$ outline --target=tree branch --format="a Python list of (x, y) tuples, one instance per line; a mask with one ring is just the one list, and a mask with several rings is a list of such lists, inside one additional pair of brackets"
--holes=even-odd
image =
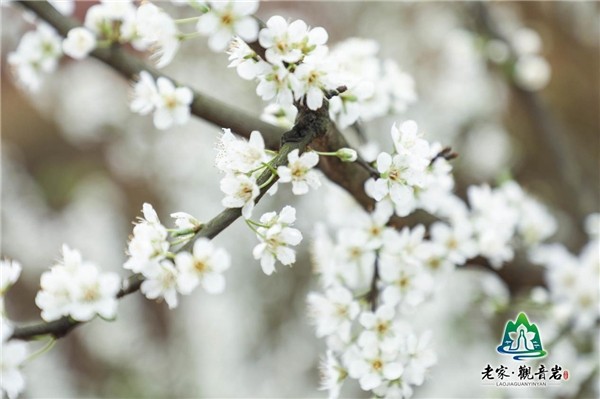
[[(327, 103), (317, 111), (311, 111), (301, 106), (295, 126), (282, 137), (281, 149), (278, 154), (269, 164), (275, 169), (288, 163), (287, 157), (290, 152), (297, 149), (302, 153), (315, 138), (325, 135), (330, 124), (327, 108)], [(9, 339), (31, 340), (41, 335), (50, 335), (57, 339), (64, 337), (83, 322), (77, 321), (69, 317), (64, 317), (58, 320), (50, 322), (44, 322), (28, 326), (16, 327)], [(176, 252), (189, 249), (194, 241), (203, 237), (212, 239), (225, 229), (241, 216), (241, 208), (228, 208), (223, 211), (206, 223), (190, 241)], [(139, 290), (144, 280), (143, 276), (136, 274), (128, 278), (124, 287), (117, 293), (117, 298), (121, 298)], [(262, 185), (272, 176), (269, 168), (258, 177), (257, 184)], [(266, 192), (278, 180), (276, 175), (272, 182), (263, 188), (255, 201), (258, 202)]]

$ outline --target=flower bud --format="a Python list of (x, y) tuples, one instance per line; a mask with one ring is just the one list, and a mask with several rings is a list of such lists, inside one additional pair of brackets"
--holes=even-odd
[(336, 156), (343, 162), (352, 162), (356, 161), (357, 157), (358, 156), (356, 151), (352, 149), (348, 148), (341, 148), (336, 152)]

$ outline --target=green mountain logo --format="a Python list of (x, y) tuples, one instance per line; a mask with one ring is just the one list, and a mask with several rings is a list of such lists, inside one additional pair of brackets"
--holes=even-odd
[(499, 353), (513, 355), (513, 359), (518, 360), (523, 360), (533, 358), (538, 358), (546, 356), (547, 352), (543, 349), (540, 334), (536, 325), (529, 322), (526, 314), (521, 312), (514, 322), (510, 320), (506, 323), (501, 345), (496, 348)]

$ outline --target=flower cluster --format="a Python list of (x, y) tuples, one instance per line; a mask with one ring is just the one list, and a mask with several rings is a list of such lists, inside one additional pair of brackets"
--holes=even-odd
[(24, 34), (15, 52), (10, 52), (7, 59), (19, 84), (31, 91), (39, 89), (44, 75), (51, 73), (57, 68), (58, 61), (62, 54), (61, 45), (61, 40), (55, 30), (46, 24), (40, 23), (35, 31), (31, 31)]
[(116, 316), (117, 306), (117, 300), (116, 296), (121, 286), (121, 281), (117, 274), (110, 272), (102, 272), (93, 263), (83, 260), (79, 251), (71, 249), (66, 245), (62, 245), (63, 258), (61, 262), (51, 267), (49, 271), (43, 273), (41, 277), (41, 289), (36, 296), (35, 301), (38, 307), (42, 310), (41, 315), (45, 321), (57, 320), (65, 315), (79, 321), (88, 321), (94, 318), (97, 314), (106, 319), (112, 319)]
[(394, 205), (396, 214), (400, 216), (406, 216), (417, 208), (416, 191), (425, 187), (426, 179), (425, 180), (426, 171), (432, 160), (428, 142), (419, 136), (417, 125), (414, 121), (406, 121), (398, 127), (394, 124), (391, 131), (395, 152), (391, 154), (382, 151), (377, 158), (377, 169), (380, 174), (379, 179), (371, 179), (366, 182), (365, 187), (366, 193), (377, 201), (381, 201), (385, 198), (390, 200)]
[(556, 230), (556, 221), (540, 203), (526, 194), (517, 183), (510, 181), (495, 189), (491, 189), (488, 185), (468, 187), (468, 195), (470, 210), (470, 221), (477, 239), (479, 253), (490, 260), (493, 266), (499, 268), (503, 263), (512, 259), (514, 255), (515, 238), (518, 238), (523, 245), (530, 247), (538, 244), (551, 236)]
[(171, 81), (164, 77), (160, 77), (155, 81), (153, 77), (146, 71), (141, 71), (139, 80), (134, 86), (133, 90), (134, 92), (130, 107), (132, 111), (144, 115), (154, 111), (153, 121), (156, 128), (162, 130), (167, 129), (174, 124), (182, 125), (188, 122), (190, 115), (190, 105), (193, 100), (193, 93), (188, 87), (176, 87)]
[(328, 38), (327, 32), (320, 27), (310, 29), (303, 20), (297, 20), (290, 23), (280, 16), (273, 16), (267, 21), (266, 26), (258, 33), (258, 41), (265, 50), (265, 60), (259, 56), (244, 43), (239, 40), (234, 41), (230, 51), (230, 67), (236, 67), (240, 76), (246, 79), (256, 79), (258, 83), (256, 93), (265, 101), (273, 101), (286, 108), (292, 107), (294, 101), (305, 99), (307, 106), (314, 111), (322, 106), (324, 98), (324, 91), (331, 90), (340, 85), (330, 73), (330, 64), (326, 57), (328, 50), (325, 44)]
[(578, 257), (571, 253), (561, 244), (550, 244), (537, 246), (530, 251), (529, 257), (532, 262), (543, 265), (546, 269), (545, 276), (553, 317), (560, 324), (571, 324), (576, 331), (585, 333), (593, 331), (593, 327), (600, 316), (598, 284), (600, 277), (600, 243), (598, 239), (598, 228), (600, 224), (600, 214), (591, 214), (586, 221), (588, 228), (589, 242), (581, 251)]
[[(330, 198), (336, 209), (330, 213), (338, 234), (333, 240), (323, 226), (317, 227), (312, 252), (324, 293), (311, 293), (308, 298), (309, 312), (316, 326), (317, 336), (326, 338), (328, 350), (323, 370), (323, 388), (328, 389), (331, 397), (337, 397), (344, 379), (356, 379), (362, 389), (383, 397), (410, 397), (414, 386), (422, 385), (428, 370), (436, 361), (429, 332), (416, 334), (409, 325), (410, 317), (431, 298), (455, 268), (478, 256), (486, 257), (496, 268), (514, 256), (514, 249), (519, 246), (534, 247), (554, 233), (557, 224), (540, 203), (526, 194), (516, 183), (510, 181), (495, 189), (485, 186), (473, 186), (468, 189), (468, 205), (452, 193), (454, 184), (450, 166), (444, 155), (450, 152), (437, 144), (430, 144), (419, 136), (416, 122), (408, 121), (392, 127), (393, 154), (381, 152), (376, 161), (379, 177), (366, 182), (365, 191), (377, 201), (374, 212), (367, 214), (355, 204), (339, 210), (340, 198)], [(393, 215), (406, 216), (418, 209), (422, 209), (441, 219), (428, 226), (405, 227), (399, 230), (388, 225)]]
[(237, 139), (229, 129), (225, 129), (218, 143), (218, 152), (215, 163), (218, 169), (226, 174), (220, 182), (221, 191), (226, 195), (222, 202), (223, 206), (230, 208), (240, 208), (245, 219), (249, 219), (254, 208), (255, 200), (261, 192), (257, 182), (258, 177), (268, 166), (271, 156), (265, 149), (264, 141), (259, 131), (252, 132), (248, 141), (241, 139)]
[(363, 39), (350, 39), (336, 45), (330, 52), (325, 44), (328, 38), (327, 32), (322, 28), (309, 29), (304, 21), (298, 20), (289, 23), (281, 16), (274, 16), (267, 23), (267, 27), (259, 33), (259, 42), (266, 50), (264, 60), (246, 44), (238, 39), (233, 41), (230, 47), (230, 67), (236, 67), (239, 75), (246, 80), (258, 79), (257, 93), (263, 100), (276, 102), (267, 105), (264, 118), (271, 120), (275, 114), (279, 125), (288, 126), (295, 118), (295, 108), (291, 103), (306, 96), (306, 102), (310, 109), (318, 109), (322, 104), (324, 91), (330, 90), (344, 85), (347, 90), (330, 99), (329, 108), (330, 116), (341, 129), (347, 127), (359, 120), (368, 121), (387, 114), (405, 111), (408, 105), (416, 100), (414, 82), (411, 76), (401, 71), (393, 60), (383, 61), (377, 58), (378, 46), (375, 41)]
[[(148, 299), (164, 299), (170, 308), (176, 307), (178, 303), (177, 293), (187, 295), (200, 285), (209, 293), (221, 293), (225, 287), (225, 280), (222, 273), (230, 267), (230, 257), (223, 249), (215, 248), (211, 241), (205, 238), (199, 238), (194, 243), (191, 252), (185, 251), (179, 251), (176, 255), (169, 252), (171, 244), (168, 240), (169, 232), (161, 223), (156, 212), (150, 204), (143, 204), (143, 218), (135, 225), (128, 249), (130, 257), (124, 265), (125, 268), (140, 274), (144, 277), (140, 290)], [(203, 226), (191, 215), (181, 212), (172, 214), (178, 228), (173, 232), (173, 236), (182, 237), (183, 242), (189, 241), (195, 232)]]
[[(317, 337), (325, 337), (329, 349), (323, 368), (323, 389), (329, 390), (330, 396), (336, 398), (345, 379), (350, 378), (357, 380), (362, 389), (384, 397), (409, 397), (414, 386), (422, 384), (428, 370), (437, 360), (431, 346), (431, 333), (416, 334), (407, 321), (419, 306), (433, 294), (434, 285), (444, 280), (443, 276), (454, 267), (449, 255), (457, 251), (454, 247), (448, 248), (446, 235), (438, 232), (434, 238), (426, 239), (423, 225), (398, 231), (386, 225), (394, 210), (388, 202), (381, 202), (373, 214), (368, 214), (356, 207), (343, 213), (347, 215), (339, 229), (336, 241), (332, 240), (322, 226), (317, 231), (313, 247), (313, 254), (324, 290), (323, 294), (313, 292), (308, 296), (309, 314), (317, 327)], [(445, 224), (435, 228), (444, 231)]]

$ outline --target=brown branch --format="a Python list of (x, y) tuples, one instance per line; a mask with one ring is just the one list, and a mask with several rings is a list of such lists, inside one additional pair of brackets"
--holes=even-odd
[[(315, 138), (325, 135), (330, 123), (326, 104), (317, 111), (311, 111), (301, 106), (295, 126), (283, 135), (281, 148), (278, 154), (269, 164), (274, 168), (288, 164), (287, 155), (297, 149), (302, 153)], [(31, 340), (41, 335), (50, 335), (55, 338), (62, 338), (83, 323), (64, 316), (58, 320), (50, 322), (44, 322), (28, 326), (16, 327), (10, 339)], [(194, 241), (203, 237), (212, 239), (225, 229), (241, 216), (241, 208), (228, 208), (203, 225), (200, 231), (185, 245), (176, 252), (190, 248)], [(139, 290), (144, 280), (142, 275), (137, 274), (128, 278), (124, 288), (118, 292), (117, 298), (121, 298)], [(269, 168), (256, 180), (259, 186), (267, 182), (271, 175)], [(273, 181), (262, 189), (260, 195), (255, 199), (257, 203), (270, 187), (278, 178), (274, 176)]]

